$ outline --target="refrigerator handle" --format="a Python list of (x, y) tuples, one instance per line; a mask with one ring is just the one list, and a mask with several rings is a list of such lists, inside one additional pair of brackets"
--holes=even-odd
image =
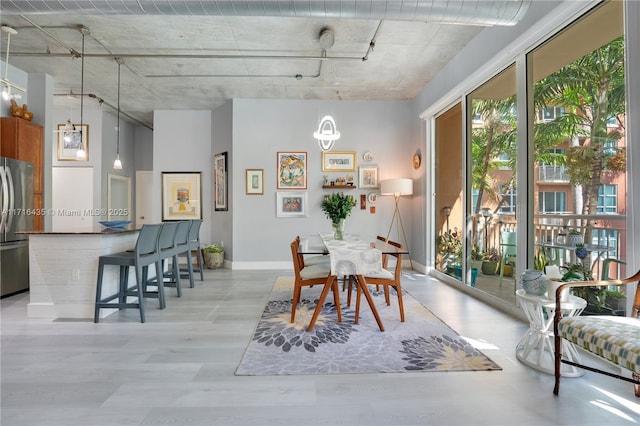
[[(5, 167), (6, 177), (8, 182), (9, 192), (9, 208), (8, 215), (6, 221), (6, 228), (11, 230), (11, 226), (15, 213), (15, 200), (14, 185), (11, 171), (9, 167)], [(22, 214), (22, 212), (19, 213)]]
[(8, 194), (8, 189), (9, 191), (6, 175), (5, 166), (0, 166), (0, 185), (2, 186), (2, 190), (1, 194), (2, 196), (1, 203), (2, 203), (1, 207), (0, 230), (0, 234), (6, 231), (6, 225), (7, 217), (9, 213), (8, 209), (9, 205)]

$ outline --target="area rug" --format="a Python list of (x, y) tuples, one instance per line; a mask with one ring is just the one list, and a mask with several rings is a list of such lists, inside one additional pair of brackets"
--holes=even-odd
[(343, 322), (338, 322), (332, 294), (328, 296), (312, 332), (306, 330), (323, 286), (306, 287), (302, 289), (301, 303), (297, 307), (295, 324), (290, 321), (294, 277), (279, 277), (275, 282), (270, 298), (256, 327), (254, 334), (236, 371), (235, 375), (282, 375), (405, 372), (502, 370), (498, 365), (468, 342), (404, 290), (403, 294), (406, 322), (400, 322), (396, 294), (391, 289), (391, 306), (386, 305), (382, 289), (376, 292), (374, 286), (369, 287), (385, 328), (384, 332), (380, 331), (365, 299), (361, 303), (359, 324), (355, 324), (355, 290), (350, 308), (346, 306), (346, 291), (340, 292)]

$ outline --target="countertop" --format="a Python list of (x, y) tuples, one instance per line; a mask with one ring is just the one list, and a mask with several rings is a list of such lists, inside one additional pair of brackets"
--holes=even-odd
[(92, 230), (82, 231), (27, 231), (17, 232), (17, 234), (30, 235), (114, 235), (131, 233), (139, 231), (139, 229), (132, 228), (120, 229), (107, 229), (101, 226)]

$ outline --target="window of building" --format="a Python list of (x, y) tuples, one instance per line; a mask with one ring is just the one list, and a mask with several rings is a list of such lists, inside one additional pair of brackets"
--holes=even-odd
[(597, 212), (600, 213), (614, 214), (617, 213), (617, 185), (600, 185), (598, 191), (598, 197)]
[(557, 213), (566, 212), (566, 205), (567, 193), (563, 191), (545, 191), (539, 193), (539, 212), (550, 213)]

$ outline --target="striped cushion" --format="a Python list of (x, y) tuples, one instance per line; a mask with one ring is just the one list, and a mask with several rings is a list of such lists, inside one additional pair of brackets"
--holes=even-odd
[(560, 336), (589, 351), (624, 368), (640, 374), (640, 319), (628, 317), (606, 316), (579, 316), (564, 318), (558, 324)]

